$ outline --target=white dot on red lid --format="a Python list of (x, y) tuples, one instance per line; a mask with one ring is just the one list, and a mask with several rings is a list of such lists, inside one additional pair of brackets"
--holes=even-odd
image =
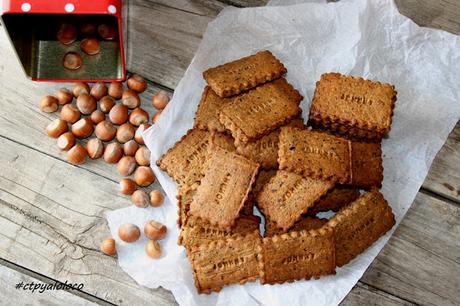
[(64, 8), (66, 12), (68, 12), (69, 13), (74, 11), (75, 9), (75, 8), (74, 4), (70, 3), (67, 3)]
[(21, 10), (25, 12), (29, 12), (31, 9), (31, 4), (29, 3), (23, 3), (21, 6)]
[(109, 5), (108, 8), (108, 12), (112, 14), (115, 14), (117, 11), (117, 9), (115, 5)]

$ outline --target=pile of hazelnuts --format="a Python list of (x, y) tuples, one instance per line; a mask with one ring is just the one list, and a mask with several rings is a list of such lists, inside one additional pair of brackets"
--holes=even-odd
[[(161, 206), (164, 200), (163, 194), (158, 190), (154, 190), (149, 193), (137, 187), (146, 187), (152, 184), (156, 178), (150, 166), (150, 153), (143, 140), (142, 133), (151, 126), (149, 122), (150, 114), (141, 107), (141, 99), (139, 95), (147, 89), (147, 81), (139, 75), (131, 75), (127, 81), (127, 88), (120, 82), (113, 82), (108, 85), (102, 82), (96, 83), (91, 87), (86, 83), (75, 83), (72, 90), (62, 88), (57, 91), (55, 96), (47, 95), (40, 100), (40, 110), (47, 113), (52, 113), (60, 110), (60, 116), (47, 125), (46, 130), (48, 136), (57, 139), (57, 145), (60, 150), (67, 151), (67, 160), (74, 165), (79, 165), (85, 163), (88, 157), (92, 159), (101, 159), (110, 164), (117, 164), (117, 169), (122, 178), (119, 185), (121, 194), (130, 195), (134, 205), (141, 208), (151, 206), (156, 207)], [(153, 240), (146, 245), (146, 253), (156, 259), (161, 253), (157, 240), (162, 239), (166, 233), (166, 226), (152, 220), (146, 223), (144, 230), (145, 236)], [(119, 227), (119, 238), (127, 243), (137, 241), (140, 235), (139, 227), (132, 224), (125, 224)], [(169, 101), (169, 96), (165, 91), (159, 90), (152, 98), (152, 104), (158, 110), (152, 118), (152, 123), (156, 122)], [(104, 253), (111, 255), (115, 254), (115, 241), (111, 238), (107, 238), (100, 247)]]

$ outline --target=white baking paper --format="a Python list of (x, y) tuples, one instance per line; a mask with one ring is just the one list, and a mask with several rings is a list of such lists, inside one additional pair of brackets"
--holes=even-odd
[[(460, 116), (459, 86), (460, 82), (460, 41), (458, 36), (442, 31), (420, 27), (399, 13), (391, 1), (344, 0), (337, 3), (315, 3), (242, 9), (226, 8), (209, 25), (195, 57), (177, 87), (172, 100), (157, 123), (143, 134), (152, 155), (152, 164), (192, 126), (195, 112), (205, 84), (201, 74), (207, 68), (254, 53), (259, 50), (270, 49), (288, 68), (287, 78), (305, 97), (301, 105), (306, 118), (316, 83), (322, 73), (334, 71), (395, 84), (398, 94), (392, 129), (389, 138), (383, 141), (384, 169), (383, 193), (391, 205), (399, 223), (413, 201), (436, 155)], [(146, 219), (153, 218), (168, 225), (169, 234), (161, 244), (165, 255), (159, 260), (148, 259), (143, 249), (145, 239), (130, 246), (116, 239), (120, 266), (141, 285), (151, 288), (162, 287), (171, 290), (180, 305), (337, 305), (354, 286), (389, 238), (392, 232), (383, 237), (365, 252), (343, 268), (338, 268), (335, 276), (323, 277), (319, 280), (303, 281), (280, 285), (261, 285), (258, 281), (243, 285), (226, 286), (220, 293), (198, 295), (195, 289), (191, 270), (183, 248), (176, 245), (178, 233), (175, 223), (177, 214), (175, 185), (168, 176), (153, 165), (154, 172), (170, 199), (160, 208), (139, 209), (132, 207), (110, 212), (107, 216), (112, 235), (117, 238), (116, 230), (121, 223), (132, 222), (142, 227)]]

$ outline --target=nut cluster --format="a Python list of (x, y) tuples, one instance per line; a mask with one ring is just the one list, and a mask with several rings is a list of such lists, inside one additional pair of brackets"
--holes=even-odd
[[(79, 46), (81, 51), (87, 55), (92, 56), (100, 53), (100, 47), (101, 43), (100, 40), (114, 40), (117, 36), (118, 33), (116, 27), (110, 24), (101, 24), (97, 25), (96, 23), (83, 21), (78, 27), (71, 23), (62, 23), (59, 28), (56, 35), (58, 41), (64, 45), (68, 45), (69, 46), (76, 41), (79, 35), (82, 36)], [(63, 65), (66, 69), (73, 70), (78, 70), (83, 64), (83, 58), (79, 52), (69, 51), (63, 56)]]
[[(45, 96), (40, 102), (40, 111), (51, 113), (58, 111), (61, 105), (60, 117), (52, 121), (46, 128), (46, 133), (53, 138), (57, 138), (57, 144), (59, 149), (67, 152), (67, 160), (71, 163), (77, 165), (85, 163), (88, 157), (95, 160), (101, 158), (107, 163), (116, 164), (119, 174), (123, 177), (119, 184), (120, 192), (124, 195), (130, 195), (132, 203), (140, 208), (161, 206), (164, 200), (164, 195), (158, 190), (153, 190), (149, 193), (141, 188), (150, 186), (156, 180), (150, 165), (150, 152), (146, 146), (142, 137), (143, 132), (151, 126), (149, 113), (142, 108), (139, 94), (145, 91), (148, 85), (144, 78), (138, 75), (132, 75), (128, 80), (126, 90), (121, 82), (113, 82), (108, 85), (104, 83), (96, 83), (91, 87), (86, 83), (75, 83), (71, 91), (65, 88), (59, 89), (55, 96)], [(166, 234), (166, 226), (152, 220), (147, 223), (144, 230), (145, 235), (150, 239), (145, 248), (147, 255), (153, 258), (158, 258), (161, 254), (161, 250), (157, 240), (162, 239)], [(140, 235), (140, 231), (138, 227), (132, 224), (125, 224), (119, 228), (119, 238), (126, 242), (136, 242)], [(167, 92), (159, 91), (152, 97), (152, 103), (159, 111), (154, 115), (158, 118), (162, 110), (170, 100)], [(105, 254), (112, 255), (116, 253), (115, 242), (112, 238), (108, 238), (101, 244), (101, 249)]]

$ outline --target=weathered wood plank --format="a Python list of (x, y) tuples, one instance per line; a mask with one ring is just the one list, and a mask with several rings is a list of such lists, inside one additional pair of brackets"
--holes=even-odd
[(419, 25), (429, 27), (442, 29), (453, 33), (460, 34), (460, 2), (455, 0), (443, 0), (439, 1), (419, 0), (395, 0), (400, 13), (410, 18)]
[(41, 305), (45, 306), (54, 305), (96, 305), (96, 303), (87, 300), (64, 290), (50, 290), (40, 293), (38, 289), (33, 292), (29, 290), (23, 290), (25, 288), (15, 289), (16, 284), (22, 283), (25, 284), (31, 284), (32, 282), (35, 284), (45, 284), (37, 279), (4, 266), (0, 265), (0, 294), (3, 305)]
[(428, 175), (423, 184), (424, 188), (430, 191), (438, 194), (460, 203), (460, 121), (459, 121), (433, 162)]
[(118, 267), (116, 259), (102, 254), (98, 249), (101, 241), (110, 234), (104, 216), (104, 212), (130, 205), (128, 201), (118, 193), (116, 184), (104, 178), (13, 142), (4, 138), (0, 138), (0, 218), (1, 229), (0, 236), (0, 257), (24, 267), (60, 281), (68, 280), (86, 285), (83, 291), (117, 304), (140, 305), (152, 303), (158, 305), (170, 304), (173, 295), (164, 290), (150, 290), (139, 286)]
[(341, 304), (342, 306), (355, 305), (373, 305), (377, 306), (400, 305), (416, 305), (401, 299), (379, 290), (359, 282), (350, 292), (342, 302)]
[(455, 204), (449, 204), (423, 193), (419, 193), (414, 203), (392, 237), (361, 279), (361, 281), (376, 288), (419, 304), (428, 305), (460, 305), (460, 300), (459, 286), (460, 282), (460, 242), (458, 238), (460, 234), (460, 207)]

